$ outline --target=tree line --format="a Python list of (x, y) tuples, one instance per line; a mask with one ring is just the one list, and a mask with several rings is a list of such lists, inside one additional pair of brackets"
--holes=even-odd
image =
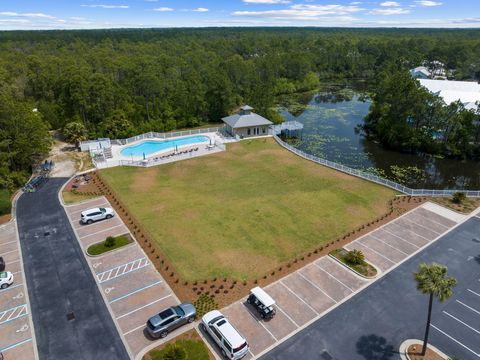
[(407, 72), (400, 67), (393, 65), (378, 73), (377, 79), (372, 86), (372, 103), (369, 113), (366, 117), (362, 128), (369, 137), (380, 142), (384, 146), (394, 150), (406, 152), (422, 152), (435, 155), (464, 159), (480, 159), (480, 107), (475, 111), (465, 109), (460, 101), (445, 105), (442, 98), (431, 93)]
[(439, 60), (455, 71), (457, 79), (480, 79), (480, 30), (355, 29), (275, 28), (252, 28), (238, 29), (144, 29), (65, 31), (28, 31), (0, 32), (0, 187), (14, 188), (23, 182), (28, 175), (32, 161), (48, 152), (50, 144), (49, 129), (62, 129), (71, 140), (104, 136), (119, 138), (149, 131), (165, 131), (216, 122), (245, 103), (252, 105), (257, 112), (277, 122), (281, 120), (276, 110), (276, 96), (314, 89), (323, 81), (346, 78), (373, 79), (392, 63), (404, 69), (416, 66), (424, 60)]

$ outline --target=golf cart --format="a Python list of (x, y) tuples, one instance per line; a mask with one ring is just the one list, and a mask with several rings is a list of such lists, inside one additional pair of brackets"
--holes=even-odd
[(275, 301), (262, 289), (260, 287), (256, 287), (250, 290), (250, 294), (247, 300), (247, 302), (253, 306), (259, 313), (262, 318), (268, 320), (272, 319), (276, 312), (274, 305), (275, 305)]

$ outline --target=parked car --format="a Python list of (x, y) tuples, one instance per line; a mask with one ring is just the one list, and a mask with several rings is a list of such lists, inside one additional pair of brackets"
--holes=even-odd
[(229, 322), (219, 310), (213, 310), (203, 316), (201, 326), (204, 331), (208, 333), (220, 348), (224, 358), (235, 360), (241, 359), (243, 357), (248, 353), (249, 349), (248, 343), (243, 337)]
[(81, 222), (84, 224), (90, 224), (96, 221), (113, 218), (114, 214), (115, 214), (112, 208), (95, 208), (87, 210), (86, 210), (81, 213)]
[(183, 303), (177, 306), (170, 307), (151, 317), (147, 322), (147, 332), (154, 338), (163, 338), (167, 336), (169, 332), (181, 326), (194, 321), (196, 316), (196, 308), (190, 303)]
[(0, 272), (1, 272), (5, 271), (5, 262), (3, 258), (4, 257), (0, 257)]
[(251, 289), (249, 297), (247, 298), (247, 302), (253, 306), (259, 313), (262, 318), (267, 320), (271, 319), (275, 315), (276, 311), (274, 306), (275, 302), (264, 290), (259, 287), (254, 287), (256, 288)]
[(14, 281), (14, 278), (12, 273), (7, 271), (8, 272), (2, 271), (4, 272), (0, 272), (0, 287), (1, 289), (5, 289), (12, 285)]

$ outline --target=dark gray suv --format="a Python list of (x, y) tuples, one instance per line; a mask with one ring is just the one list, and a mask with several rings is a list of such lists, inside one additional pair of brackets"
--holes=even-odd
[(147, 322), (147, 330), (150, 336), (154, 338), (163, 338), (167, 336), (169, 332), (185, 324), (194, 322), (196, 315), (196, 308), (190, 303), (182, 303), (180, 305), (168, 308), (150, 318)]

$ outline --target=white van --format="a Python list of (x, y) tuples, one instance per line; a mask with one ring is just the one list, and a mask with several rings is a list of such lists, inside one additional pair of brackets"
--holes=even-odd
[(202, 317), (201, 325), (204, 331), (208, 333), (220, 348), (224, 358), (235, 360), (241, 359), (243, 357), (248, 353), (249, 349), (248, 343), (232, 325), (228, 321), (221, 312), (217, 310), (214, 310), (209, 312)]

